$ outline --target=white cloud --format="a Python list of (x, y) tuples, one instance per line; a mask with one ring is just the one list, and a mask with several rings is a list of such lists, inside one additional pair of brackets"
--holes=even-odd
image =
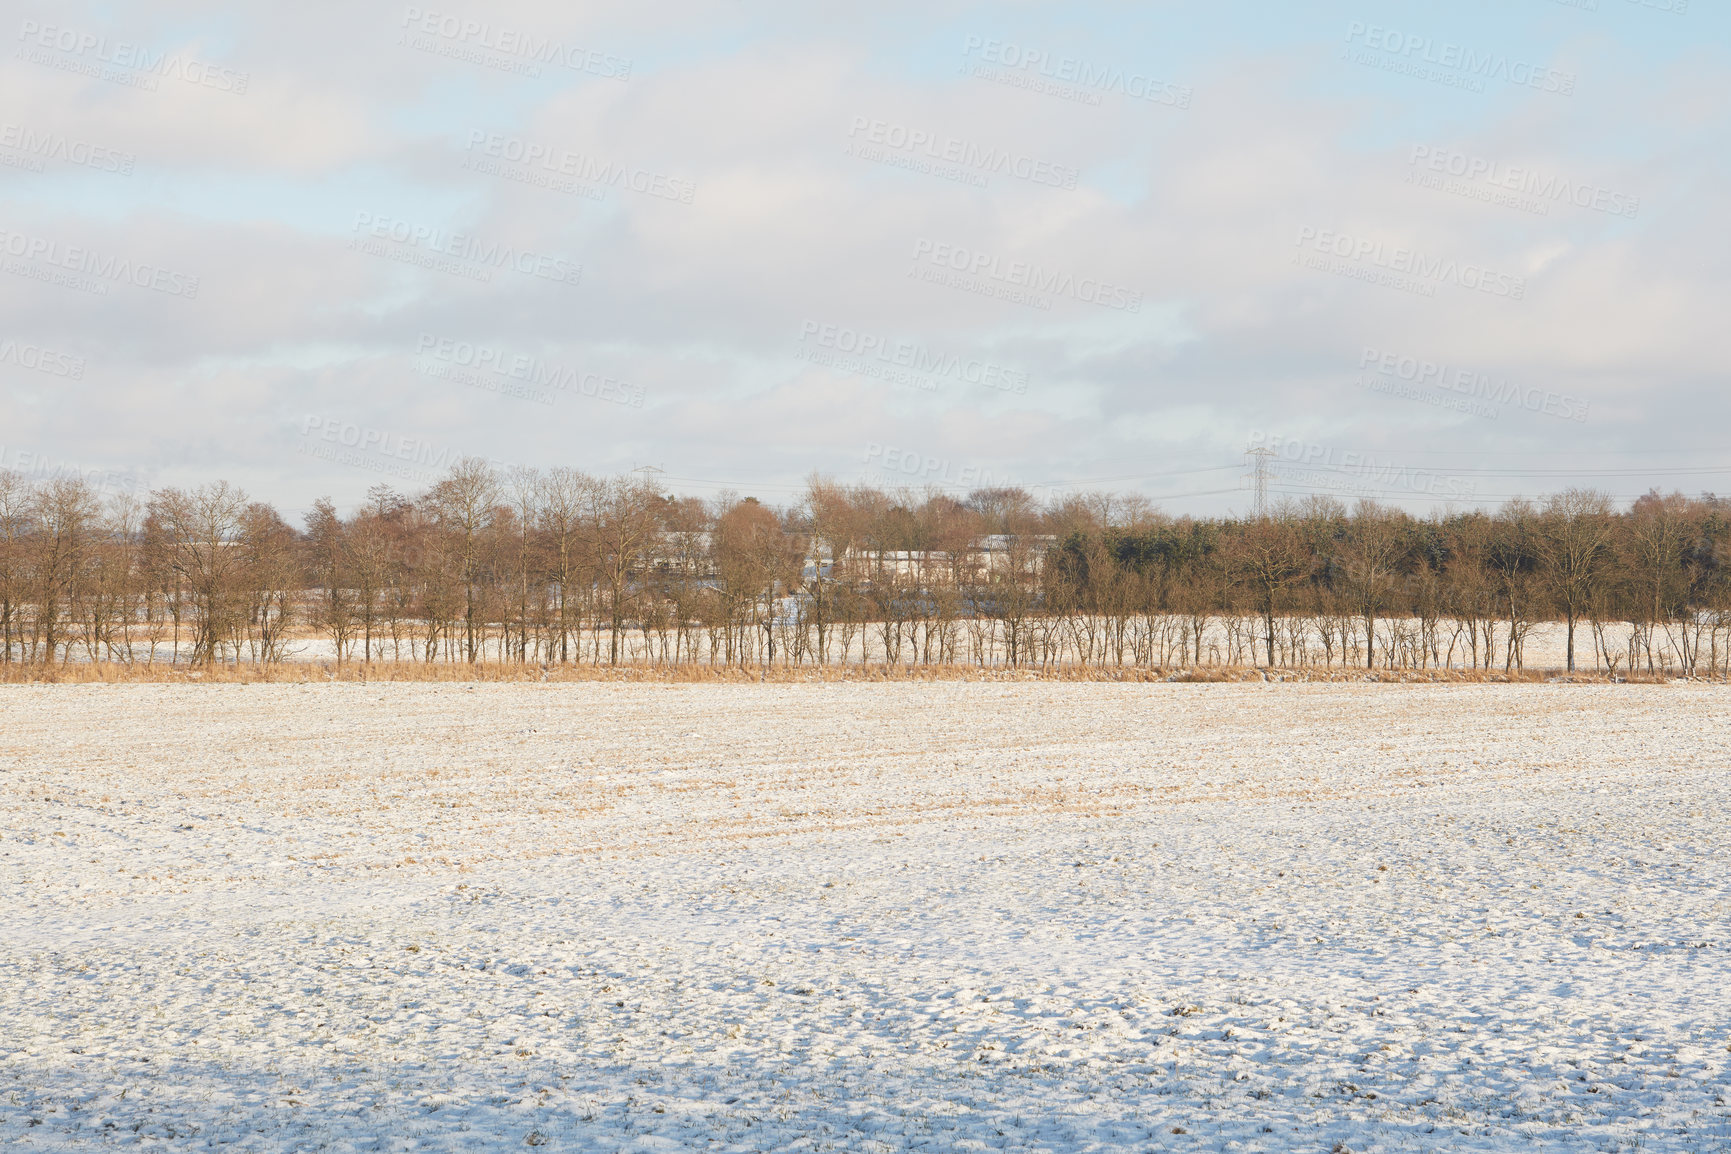
[[(19, 57), (0, 62), (3, 119), (137, 156), (131, 176), (76, 165), (0, 167), (0, 229), (199, 278), (196, 298), (115, 281), (102, 293), (40, 281), (41, 261), (0, 275), (7, 330), (86, 356), (87, 379), (67, 388), (0, 366), (0, 410), (13, 434), (67, 456), (237, 479), (292, 506), (326, 490), (353, 499), (377, 478), (298, 454), (306, 415), (323, 414), (512, 460), (616, 468), (651, 460), (680, 475), (790, 484), (815, 467), (850, 476), (866, 443), (889, 444), (1031, 481), (1098, 474), (1098, 461), (1147, 453), (1150, 472), (1234, 461), (1246, 429), (1280, 427), (1391, 452), (1403, 446), (1608, 452), (1649, 446), (1687, 404), (1700, 431), (1731, 415), (1702, 382), (1722, 370), (1725, 246), (1712, 196), (1727, 107), (1723, 56), (1692, 45), (1692, 26), (1647, 25), (1641, 52), (1619, 59), (1615, 42), (1560, 33), (1548, 56), (1583, 77), (1574, 99), (1514, 91), (1478, 97), (1329, 60), (1339, 21), (1318, 15), (1306, 34), (1244, 41), (1195, 12), (1133, 13), (1107, 5), (1077, 11), (1092, 31), (1028, 33), (1027, 42), (1086, 43), (1090, 61), (1157, 61), (1195, 92), (1187, 109), (1105, 95), (1096, 106), (959, 75), (961, 29), (1034, 19), (1033, 11), (891, 6), (857, 36), (796, 5), (742, 17), (737, 5), (557, 5), (476, 6), (489, 31), (435, 45), (492, 53), (479, 63), (400, 42), (407, 6), (366, 13), (323, 4), (239, 15), (216, 5), (150, 5), (110, 27), (95, 6), (53, 19), (247, 74), (245, 94), (164, 76), (153, 92)], [(1481, 420), (1367, 393), (1353, 381), (1364, 347), (1394, 348), (1593, 397), (1593, 419), (1581, 424), (1517, 413)], [(1028, 378), (1023, 394), (951, 384), (924, 390), (799, 359), (800, 326), (815, 320), (1007, 364)], [(421, 333), (502, 347), (632, 384), (640, 407), (571, 394), (546, 406), (416, 371)], [(1414, 147), (1437, 149), (1640, 199), (1632, 216), (1554, 202), (1546, 212), (1495, 202), (1479, 177), (1449, 188), (1414, 184)], [(1397, 288), (1370, 282), (1401, 250), (1525, 279), (1520, 300), (1475, 291), (1456, 273)], [(1022, 263), (1140, 295), (1136, 311), (1095, 307), (1060, 289), (1037, 308), (1005, 299)], [(587, 50), (592, 65), (512, 73), (492, 48), (508, 30)], [(969, 164), (994, 150), (1076, 174), (1071, 189)], [(908, 274), (936, 245), (964, 248), (973, 282), (935, 283)], [(1324, 230), (1351, 238), (1345, 261), (1306, 268), (1297, 239)], [(537, 146), (535, 165), (467, 147), (475, 132)], [(937, 143), (870, 152), (863, 118)], [(418, 238), (355, 250), (357, 213)], [(543, 274), (581, 263), (575, 287)], [(628, 81), (604, 75), (629, 59)]]

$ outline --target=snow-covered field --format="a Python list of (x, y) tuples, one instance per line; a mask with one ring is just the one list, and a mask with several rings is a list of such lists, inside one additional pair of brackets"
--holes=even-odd
[(1682, 686), (1139, 685), (935, 683), (779, 685), (0, 686), (0, 1145), (29, 1149), (613, 1149), (1731, 1150), (1731, 773), (1731, 690)]

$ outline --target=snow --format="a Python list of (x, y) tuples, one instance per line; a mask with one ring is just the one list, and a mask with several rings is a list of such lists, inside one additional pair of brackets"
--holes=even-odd
[(463, 1150), (897, 1149), (1731, 1149), (1727, 809), (1731, 693), (1707, 686), (941, 683), (765, 685), (72, 685), (0, 687), (0, 1145), (32, 1149)]

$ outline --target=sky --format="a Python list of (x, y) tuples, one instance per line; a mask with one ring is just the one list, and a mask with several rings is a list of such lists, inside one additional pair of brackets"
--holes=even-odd
[(795, 501), (807, 477), (955, 492), (1017, 484), (1046, 500), (1085, 490), (1141, 493), (1173, 515), (1246, 511), (1259, 458), (1272, 496), (1374, 497), (1424, 514), (1590, 485), (1627, 501), (1651, 488), (1731, 492), (1730, 310), (1731, 17), (1703, 0), (1504, 0), (1500, 3), (964, 3), (886, 0), (868, 7), (775, 0), (286, 5), (62, 2), (6, 4), (0, 98), (0, 465), (38, 478), (77, 472), (108, 491), (227, 480), (291, 512), (327, 495), (349, 509), (377, 483), (418, 492), (459, 458), (646, 475), (671, 492)]

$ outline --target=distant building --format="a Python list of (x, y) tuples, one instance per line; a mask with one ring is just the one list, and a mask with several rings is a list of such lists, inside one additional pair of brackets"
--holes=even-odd
[[(1023, 566), (1036, 575), (1042, 572), (1046, 550), (1057, 541), (1055, 536), (1042, 534), (1018, 535), (993, 534), (974, 539), (965, 550), (957, 552), (938, 550), (927, 551), (854, 549), (847, 554), (848, 566), (868, 579), (874, 573), (886, 573), (901, 581), (922, 585), (953, 585)], [(807, 560), (808, 572), (821, 565), (826, 574), (833, 564), (826, 558)]]

